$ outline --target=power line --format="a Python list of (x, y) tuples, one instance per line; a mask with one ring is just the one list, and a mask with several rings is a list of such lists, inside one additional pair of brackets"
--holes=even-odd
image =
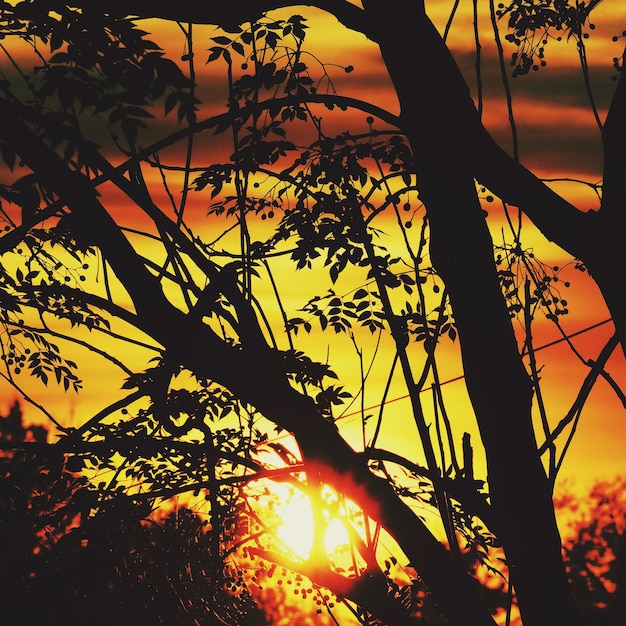
[[(552, 341), (535, 348), (535, 352), (537, 352), (569, 340), (575, 337), (595, 329), (612, 321), (612, 317), (591, 325), (585, 328)], [(439, 387), (464, 379), (466, 375), (462, 374), (455, 377), (451, 378), (439, 383)], [(385, 405), (409, 398), (409, 393), (405, 395), (390, 399), (385, 401)], [(361, 410), (340, 415), (336, 421), (360, 414)], [(363, 410), (368, 411), (382, 407), (380, 403), (368, 407)], [(433, 389), (433, 386), (421, 389), (419, 393), (423, 393)]]

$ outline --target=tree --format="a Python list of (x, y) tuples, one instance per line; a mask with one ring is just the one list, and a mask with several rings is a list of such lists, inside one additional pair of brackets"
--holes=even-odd
[[(619, 341), (623, 348), (626, 319), (620, 285), (624, 260), (620, 251), (625, 84), (620, 75), (601, 133), (605, 152), (600, 211), (581, 212), (541, 181), (496, 143), (487, 131), (458, 65), (420, 0), (364, 1), (362, 8), (342, 1), (309, 2), (377, 43), (399, 101), (399, 116), (334, 92), (329, 68), (305, 55), (306, 19), (272, 15), (292, 2), (239, 2), (207, 8), (188, 1), (168, 4), (130, 0), (100, 6), (78, 1), (2, 4), (3, 32), (29, 42), (41, 65), (28, 72), (11, 56), (20, 84), (6, 79), (0, 104), (1, 153), (15, 176), (1, 189), (7, 226), (0, 242), (2, 252), (19, 251), (18, 268), (1, 268), (6, 377), (15, 384), (23, 369), (46, 384), (52, 374), (66, 388), (81, 388), (74, 361), (63, 356), (50, 337), (83, 344), (127, 373), (126, 394), (74, 429), (58, 424), (62, 436), (56, 446), (90, 471), (112, 470), (111, 490), (129, 480), (129, 493), (153, 502), (184, 490), (206, 490), (214, 528), (225, 528), (226, 510), (243, 506), (241, 486), (259, 478), (292, 476), (319, 501), (325, 484), (357, 503), (367, 520), (359, 551), (361, 562), (347, 578), (332, 568), (319, 545), (324, 519), (317, 517), (316, 559), (298, 565), (311, 579), (388, 624), (414, 623), (403, 596), (377, 561), (370, 523), (387, 531), (414, 568), (440, 613), (427, 619), (458, 624), (494, 624), (488, 605), (467, 570), (486, 558), (491, 543), (505, 550), (507, 587), (515, 597), (525, 625), (578, 622), (564, 564), (552, 497), (559, 435), (575, 420), (596, 379)], [(511, 220), (511, 236), (496, 254), (482, 204), (498, 196), (507, 215), (516, 206), (549, 238), (581, 262), (599, 285), (617, 332), (592, 365), (572, 411), (553, 429), (544, 421), (543, 443), (538, 445), (532, 415), (545, 416), (532, 338), (533, 321), (541, 310), (556, 322), (563, 309), (553, 290), (556, 274), (531, 256)], [(408, 459), (376, 447), (380, 424), (369, 432), (364, 411), (362, 449), (349, 444), (332, 411), (348, 396), (330, 366), (299, 351), (298, 340), (316, 322), (324, 329), (346, 334), (362, 359), (358, 330), (394, 340), (390, 381), (399, 367), (424, 452)], [(589, 13), (598, 5), (518, 0), (498, 9), (508, 19), (519, 75), (533, 66), (535, 34), (561, 30), (575, 41), (582, 58)], [(474, 477), (472, 441), (463, 435), (462, 454), (442, 395), (438, 361), (445, 339), (457, 342), (461, 351), (466, 385), (487, 463), (486, 484)], [(226, 69), (227, 106), (222, 113), (202, 118), (193, 29), (203, 23), (223, 28), (211, 37), (209, 61)], [(291, 317), (271, 264), (285, 256), (301, 270), (323, 263), (332, 285), (327, 295), (315, 294), (304, 306), (305, 316)], [(133, 20), (152, 17), (177, 22), (185, 40), (184, 71)], [(112, 350), (50, 322), (54, 317), (144, 351), (143, 372), (123, 364), (124, 347)], [(235, 226), (199, 237), (190, 216), (191, 190), (208, 195), (210, 223), (227, 216)], [(229, 139), (231, 157), (196, 167), (198, 140), (207, 129)], [(160, 99), (166, 115), (176, 110), (180, 128), (157, 139), (146, 129)], [(386, 251), (377, 238), (379, 217), (393, 215), (402, 255)], [(438, 512), (447, 546), (410, 507), (416, 501)], [(366, 115), (366, 127), (348, 132), (329, 132), (348, 108)], [(292, 434), (300, 450), (295, 456), (267, 439), (272, 427)], [(419, 394), (431, 384), (436, 428), (429, 421)], [(271, 442), (283, 465), (263, 463), (256, 452)], [(332, 287), (351, 273), (357, 284), (347, 297)], [(274, 318), (259, 291), (267, 283), (275, 297)], [(258, 224), (268, 224), (280, 213), (278, 224), (255, 241)], [(395, 481), (392, 468), (402, 468), (410, 477), (408, 485)], [(512, 318), (522, 321), (524, 336), (515, 336)], [(423, 285), (435, 280), (435, 302)], [(158, 197), (150, 171), (163, 183)], [(116, 165), (108, 155), (115, 148), (122, 157)], [(93, 132), (98, 119), (109, 135)], [(283, 558), (261, 546), (264, 557)], [(167, 150), (183, 145), (183, 157)], [(112, 207), (123, 196), (124, 212)]]
[(573, 517), (569, 523), (564, 542), (566, 563), (575, 592), (575, 597), (581, 613), (589, 622), (593, 621), (599, 611), (608, 615), (603, 623), (618, 623), (623, 620), (624, 610), (623, 596), (625, 543), (624, 538), (624, 498), (623, 479), (595, 484), (587, 497), (591, 505), (588, 510), (581, 512), (578, 499), (567, 493), (557, 500), (557, 507), (570, 510)]

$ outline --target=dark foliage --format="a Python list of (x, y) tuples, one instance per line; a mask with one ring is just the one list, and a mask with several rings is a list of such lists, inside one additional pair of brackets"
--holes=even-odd
[(109, 500), (104, 507), (98, 504), (98, 492), (83, 478), (67, 470), (65, 456), (57, 453), (52, 444), (39, 445), (35, 454), (24, 441), (36, 432), (39, 444), (45, 441), (45, 428), (22, 426), (19, 406), (15, 403), (8, 416), (0, 418), (0, 441), (12, 444), (4, 448), (0, 462), (0, 600), (5, 617), (11, 615), (15, 624), (31, 625), (38, 624), (76, 626), (88, 623), (100, 626), (140, 624), (226, 624), (248, 626), (261, 626), (268, 623), (245, 588), (239, 588), (236, 596), (226, 591), (231, 585), (221, 557), (215, 555), (211, 528), (188, 508), (182, 507), (162, 514), (158, 521), (148, 516), (149, 510), (121, 493)]

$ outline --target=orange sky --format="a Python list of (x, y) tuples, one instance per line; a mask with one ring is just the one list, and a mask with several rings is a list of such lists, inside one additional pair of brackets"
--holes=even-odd
[[(551, 41), (547, 49), (548, 66), (534, 75), (512, 81), (522, 160), (541, 176), (582, 178), (595, 182), (601, 178), (598, 132), (583, 93), (574, 46)], [(355, 66), (354, 72), (347, 74), (339, 67), (328, 68), (340, 93), (360, 98), (397, 112), (397, 105), (375, 45), (337, 25), (335, 19), (310, 10), (309, 46), (322, 61)], [(560, 476), (581, 483), (622, 472), (626, 448), (625, 410), (607, 384), (601, 380), (589, 399), (571, 449)], [(52, 382), (46, 390), (22, 375), (20, 382), (35, 401), (45, 404), (62, 423), (76, 425), (127, 393), (119, 389), (125, 374), (82, 349), (73, 349), (86, 387), (78, 396), (57, 390)], [(605, 110), (611, 89), (612, 57), (620, 54), (623, 41), (612, 43), (610, 37), (621, 32), (626, 23), (626, 8), (614, 0), (605, 0), (597, 10), (596, 30), (588, 45), (594, 84), (598, 87), (600, 111)], [(553, 426), (566, 414), (588, 369), (560, 344), (538, 352), (551, 420)], [(572, 334), (608, 318), (599, 293), (588, 278), (568, 266), (561, 277), (572, 282), (567, 292), (570, 314), (562, 320), (565, 331)], [(299, 345), (323, 362), (328, 357), (346, 388), (356, 394), (359, 377), (358, 359), (349, 337), (317, 334), (313, 337), (299, 337)], [(485, 122), (507, 146), (507, 121), (502, 92), (494, 78), (497, 74), (486, 16), (481, 16), (482, 50), (485, 61)], [(379, 445), (412, 457), (419, 446), (405, 399), (388, 405)], [(272, 262), (279, 279), (289, 283), (283, 294), (292, 315), (316, 292), (323, 292), (330, 286), (323, 271), (295, 274), (284, 262)], [(201, 112), (203, 116), (219, 112), (224, 94), (223, 64), (203, 65), (213, 29), (197, 29), (197, 69), (203, 81), (220, 79), (220, 88), (199, 90), (210, 97)], [(470, 83), (474, 87), (470, 15), (459, 13), (451, 31), (451, 46)], [(466, 429), (478, 437), (461, 379), (445, 386), (458, 439)], [(365, 389), (365, 407), (378, 405), (391, 361), (391, 345), (384, 339)], [(612, 331), (609, 323), (572, 340), (585, 359), (595, 359)], [(208, 197), (192, 193), (188, 215), (202, 237), (211, 238), (215, 223), (205, 220)], [(151, 22), (148, 29), (154, 28), (156, 41), (171, 48), (174, 59), (185, 51), (178, 27)], [(569, 259), (529, 228), (527, 242), (548, 265), (562, 265)], [(568, 182), (558, 189), (583, 210), (598, 206), (586, 187)], [(442, 381), (463, 374), (455, 344), (443, 345)], [(223, 136), (214, 141), (205, 133), (199, 143), (198, 163), (224, 154)], [(356, 448), (362, 447), (360, 417), (352, 415), (340, 420), (342, 430)], [(622, 353), (614, 354), (607, 369), (616, 381), (626, 388), (626, 366)], [(122, 354), (133, 370), (141, 371), (152, 354), (129, 347)], [(453, 2), (426, 2), (437, 26), (444, 25)], [(535, 332), (538, 345), (558, 339), (558, 333), (549, 322), (540, 322)], [(365, 113), (345, 114), (332, 123), (365, 130)], [(496, 242), (503, 222), (494, 205), (486, 205)], [(140, 214), (127, 205), (117, 207), (131, 225), (140, 223)], [(375, 344), (362, 333), (364, 363), (374, 355)], [(103, 187), (103, 197), (110, 207), (121, 201), (118, 195)], [(339, 293), (356, 288), (354, 283), (342, 278), (334, 288)], [(392, 388), (390, 399), (402, 398), (406, 392), (399, 380)], [(392, 232), (394, 219), (381, 218), (376, 226)], [(27, 420), (42, 421), (36, 409), (26, 406)], [(271, 295), (267, 282), (257, 284), (259, 294), (269, 299)], [(7, 406), (16, 394), (5, 387)], [(352, 413), (360, 407), (359, 398), (346, 412)], [(168, 127), (159, 123), (156, 136), (166, 132)], [(256, 222), (255, 228), (266, 229), (269, 223)], [(433, 412), (425, 398), (427, 418)], [(95, 278), (98, 269), (95, 262), (90, 275)], [(385, 243), (395, 246), (391, 235)], [(150, 178), (157, 182), (157, 173), (153, 171)], [(95, 334), (82, 333), (90, 341)], [(172, 160), (181, 153), (171, 151)], [(158, 200), (166, 202), (162, 191)]]

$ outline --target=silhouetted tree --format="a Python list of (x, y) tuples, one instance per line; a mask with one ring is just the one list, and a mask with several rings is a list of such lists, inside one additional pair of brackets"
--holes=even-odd
[(626, 504), (623, 478), (600, 482), (593, 486), (585, 499), (567, 493), (557, 499), (557, 508), (568, 512), (569, 521), (564, 540), (565, 561), (576, 602), (586, 624), (622, 624), (626, 614), (624, 595), (626, 556)]
[[(46, 430), (39, 426), (23, 427), (20, 407), (16, 402), (6, 417), (0, 417), (0, 441), (7, 444), (0, 460), (0, 544), (3, 557), (0, 566), (0, 598), (7, 616), (21, 624), (125, 624), (149, 622), (159, 624), (224, 624), (262, 625), (268, 623), (244, 586), (240, 584), (237, 595), (229, 593), (230, 584), (221, 558), (213, 559), (211, 531), (205, 522), (186, 507), (165, 513), (161, 520), (147, 519), (147, 509), (123, 493), (110, 498), (104, 507), (95, 488), (85, 479), (68, 470), (64, 457), (50, 444), (45, 443)], [(33, 432), (38, 433), (37, 441), (26, 441)]]
[[(79, 390), (76, 366), (52, 341), (84, 344), (126, 373), (129, 393), (73, 429), (60, 424), (56, 452), (73, 455), (76, 470), (113, 472), (101, 491), (103, 508), (111, 491), (137, 488), (153, 503), (184, 491), (205, 492), (213, 526), (220, 531), (212, 555), (225, 558), (233, 512), (245, 507), (244, 485), (262, 477), (287, 477), (323, 505), (322, 485), (329, 485), (358, 504), (366, 518), (362, 539), (354, 538), (360, 562), (347, 577), (333, 568), (321, 550), (324, 519), (318, 516), (313, 561), (288, 559), (263, 544), (253, 546), (257, 554), (300, 570), (314, 582), (357, 604), (363, 624), (373, 617), (398, 626), (418, 620), (425, 606), (413, 594), (417, 584), (400, 587), (376, 557), (377, 540), (369, 521), (391, 534), (437, 607), (428, 623), (494, 624), (489, 605), (468, 572), (488, 564), (490, 547), (501, 544), (507, 561), (503, 577), (526, 626), (578, 622), (564, 564), (551, 494), (558, 467), (557, 438), (575, 419), (619, 339), (624, 347), (626, 315), (620, 280), (624, 271), (620, 242), (623, 225), (624, 80), (620, 77), (601, 133), (605, 160), (601, 210), (584, 213), (559, 196), (496, 143), (484, 126), (463, 75), (421, 0), (363, 0), (362, 7), (340, 0), (309, 2), (377, 43), (400, 104), (399, 116), (334, 92), (330, 68), (305, 54), (306, 19), (270, 13), (293, 4), (283, 1), (236, 2), (204, 6), (194, 2), (49, 2), (2, 3), (2, 32), (29, 44), (39, 60), (31, 71), (7, 48), (15, 77), (6, 72), (0, 100), (0, 149), (13, 175), (0, 190), (8, 204), (0, 251), (17, 253), (18, 267), (3, 266), (0, 278), (5, 376), (16, 385), (22, 371)], [(554, 429), (545, 418), (532, 337), (532, 321), (540, 310), (556, 322), (564, 307), (554, 291), (558, 275), (533, 257), (510, 218), (511, 234), (496, 254), (483, 207), (493, 196), (525, 213), (545, 235), (586, 266), (601, 289), (617, 332), (593, 364), (572, 410)], [(361, 449), (349, 444), (332, 411), (349, 396), (328, 364), (311, 360), (299, 349), (297, 332), (313, 324), (349, 337), (361, 361), (361, 393), (367, 378), (358, 331), (392, 338), (395, 354), (389, 380), (399, 367), (423, 451), (409, 459), (376, 447), (384, 413), (373, 430), (363, 409)], [(517, 0), (499, 11), (509, 19), (519, 75), (533, 66), (535, 34), (560, 29), (581, 47), (594, 1), (586, 5), (554, 0), (538, 14), (533, 1)], [(437, 358), (446, 340), (459, 341), (467, 387), (487, 462), (486, 484), (474, 474), (470, 436), (460, 439), (442, 396)], [(301, 270), (323, 263), (332, 285), (327, 295), (315, 294), (296, 318), (285, 303), (282, 276), (276, 281), (271, 264), (286, 256)], [(220, 25), (210, 36), (208, 61), (225, 69), (225, 109), (203, 118), (194, 26)], [(186, 46), (179, 68), (132, 18), (177, 21)], [(378, 217), (392, 215), (403, 253), (388, 252), (379, 241)], [(410, 505), (417, 503), (437, 512), (448, 542), (444, 545)], [(360, 110), (367, 123), (347, 133), (326, 130), (344, 122), (335, 112)], [(191, 222), (192, 189), (210, 202), (207, 227)], [(157, 104), (167, 114), (176, 110), (180, 130), (158, 134)], [(55, 318), (119, 342), (111, 352), (91, 336), (74, 335)], [(297, 455), (270, 439), (272, 428), (292, 434), (300, 450)], [(138, 373), (123, 363), (126, 347), (142, 351), (146, 369)], [(212, 155), (196, 156), (207, 129), (218, 134)], [(434, 419), (427, 418), (420, 395), (431, 385)], [(351, 271), (357, 282), (343, 296), (334, 289)], [(542, 417), (541, 445), (533, 426), (533, 411)], [(276, 303), (260, 295), (260, 284), (268, 284)], [(275, 454), (273, 463), (258, 456), (264, 446)], [(511, 318), (522, 321), (522, 337), (516, 337)], [(269, 234), (258, 227), (281, 217)], [(231, 218), (233, 225), (217, 229), (218, 218)]]

